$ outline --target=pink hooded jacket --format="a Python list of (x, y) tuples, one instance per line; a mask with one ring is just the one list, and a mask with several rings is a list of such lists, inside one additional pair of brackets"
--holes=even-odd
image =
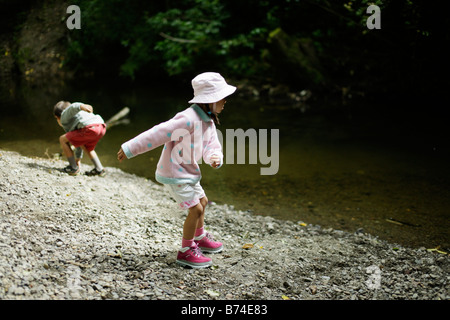
[(198, 106), (195, 104), (185, 110), (176, 114), (172, 119), (157, 125), (122, 144), (122, 149), (127, 157), (130, 158), (154, 149), (164, 144), (164, 147), (158, 163), (155, 175), (157, 181), (164, 184), (194, 184), (201, 180), (201, 174), (199, 166), (202, 158), (206, 163), (211, 164), (211, 156), (216, 155), (220, 157), (220, 167), (223, 162), (223, 158), (222, 147), (218, 138), (215, 125), (211, 118)]

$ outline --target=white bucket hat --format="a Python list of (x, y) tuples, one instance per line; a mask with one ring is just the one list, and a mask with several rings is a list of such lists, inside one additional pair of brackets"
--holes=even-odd
[(219, 73), (211, 72), (206, 72), (196, 76), (192, 81), (192, 86), (194, 90), (194, 98), (187, 103), (212, 103), (217, 102), (230, 95), (236, 91), (236, 87), (227, 84), (225, 80)]

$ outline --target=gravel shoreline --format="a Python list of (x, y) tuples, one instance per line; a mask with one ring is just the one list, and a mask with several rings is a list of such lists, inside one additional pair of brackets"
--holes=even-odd
[[(206, 214), (206, 227), (216, 238), (224, 243), (224, 252), (212, 255), (213, 267), (206, 269), (185, 269), (175, 263), (185, 212), (178, 210), (162, 186), (146, 179), (108, 166), (106, 177), (69, 176), (60, 170), (67, 164), (59, 160), (23, 157), (17, 153), (0, 150), (0, 300), (96, 300), (100, 299), (119, 300), (288, 300), (391, 300), (395, 299), (446, 300), (450, 299), (449, 282), (449, 255), (426, 248), (408, 248), (381, 240), (369, 234), (346, 232), (298, 222), (278, 220), (235, 210), (232, 205), (209, 204)], [(82, 172), (89, 170), (90, 166), (82, 164)]]

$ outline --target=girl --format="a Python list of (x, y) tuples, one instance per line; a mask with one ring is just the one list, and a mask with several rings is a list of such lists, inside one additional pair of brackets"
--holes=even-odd
[(204, 230), (204, 214), (208, 200), (200, 184), (201, 175), (198, 162), (202, 159), (214, 168), (219, 168), (223, 162), (222, 148), (217, 136), (215, 124), (219, 124), (218, 116), (224, 108), (226, 97), (234, 93), (236, 87), (227, 84), (225, 80), (220, 74), (212, 72), (206, 72), (195, 77), (192, 81), (194, 92), (194, 98), (188, 102), (194, 105), (175, 115), (172, 119), (155, 126), (123, 144), (118, 153), (118, 160), (128, 159), (158, 147), (164, 143), (164, 147), (155, 174), (156, 180), (164, 185), (179, 204), (180, 208), (188, 209), (188, 214), (183, 226), (183, 236), (176, 260), (178, 264), (195, 268), (202, 268), (211, 266), (212, 262), (209, 257), (204, 256), (202, 252), (216, 253), (222, 251), (223, 247), (222, 243), (215, 241), (211, 235)]

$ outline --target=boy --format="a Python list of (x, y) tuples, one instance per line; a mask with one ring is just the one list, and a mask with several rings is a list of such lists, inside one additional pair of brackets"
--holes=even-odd
[[(94, 150), (99, 140), (105, 135), (106, 127), (104, 121), (100, 115), (93, 114), (93, 109), (91, 105), (76, 102), (72, 103), (65, 101), (60, 101), (54, 107), (54, 115), (58, 123), (67, 133), (59, 137), (59, 140), (64, 154), (67, 158), (69, 162), (69, 166), (65, 167), (63, 171), (71, 175), (77, 175), (80, 171), (80, 161), (83, 155), (83, 151), (88, 154), (95, 167), (94, 169), (85, 173), (86, 175), (93, 176), (97, 175), (104, 176), (106, 172)], [(71, 148), (71, 144), (76, 148), (75, 155)]]

